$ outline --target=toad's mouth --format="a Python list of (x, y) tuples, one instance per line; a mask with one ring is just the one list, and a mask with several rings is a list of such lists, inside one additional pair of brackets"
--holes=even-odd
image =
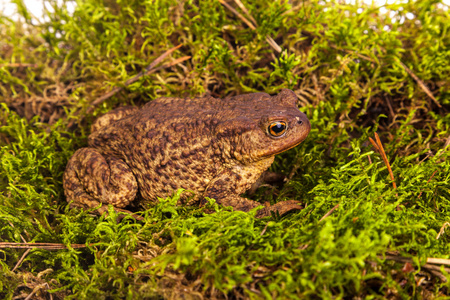
[(274, 156), (287, 151), (293, 148), (294, 148), (300, 144), (306, 139), (307, 135), (306, 133), (306, 136), (302, 138), (296, 142), (286, 147), (280, 148), (265, 149), (265, 151), (261, 151), (260, 153), (260, 157), (265, 157), (263, 158)]

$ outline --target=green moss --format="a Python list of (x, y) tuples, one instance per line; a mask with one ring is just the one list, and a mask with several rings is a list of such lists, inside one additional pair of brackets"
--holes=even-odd
[[(283, 299), (367, 297), (371, 299), (448, 297), (448, 283), (431, 273), (421, 273), (427, 257), (449, 258), (449, 240), (448, 227), (436, 238), (450, 216), (450, 161), (447, 146), (450, 133), (449, 13), (439, 1), (421, 1), (383, 6), (387, 12), (382, 14), (376, 6), (357, 6), (319, 1), (305, 2), (285, 2), (249, 1), (244, 3), (259, 26), (253, 31), (217, 1), (78, 1), (74, 15), (68, 13), (65, 4), (47, 0), (54, 10), (39, 24), (18, 0), (22, 22), (0, 17), (0, 233), (1, 242), (42, 242), (64, 244), (68, 249), (54, 251), (32, 249), (16, 270), (12, 271), (25, 250), (8, 247), (0, 251), (0, 297), (10, 299), (22, 293), (29, 294), (37, 285), (47, 283), (50, 290), (40, 292), (55, 299), (114, 298), (222, 298)], [(280, 88), (291, 88), (298, 94), (301, 108), (309, 117), (312, 127), (309, 137), (302, 145), (278, 156), (271, 169), (290, 175), (283, 187), (262, 187), (251, 197), (264, 203), (296, 198), (306, 204), (303, 210), (286, 216), (254, 219), (255, 211), (244, 213), (217, 206), (212, 199), (205, 208), (175, 206), (178, 194), (141, 213), (145, 220), (137, 221), (127, 216), (120, 222), (112, 209), (107, 216), (98, 217), (68, 208), (62, 189), (62, 176), (67, 161), (75, 150), (85, 145), (90, 124), (95, 117), (118, 105), (141, 104), (161, 96), (188, 96), (208, 93), (218, 97), (255, 91), (278, 92)], [(143, 77), (97, 107), (92, 114), (85, 113), (94, 100), (138, 73), (164, 52), (180, 43), (184, 44), (171, 57), (192, 56), (181, 66), (174, 66)], [(394, 189), (385, 164), (369, 142), (375, 131), (379, 132), (398, 186)], [(405, 264), (384, 259), (389, 252), (412, 258), (413, 272)], [(427, 86), (439, 105), (435, 103), (401, 64), (405, 65)], [(275, 52), (265, 41), (268, 34), (284, 49), (282, 53)], [(337, 209), (325, 219), (320, 219), (338, 204)], [(72, 244), (85, 244), (86, 248), (75, 248)], [(205, 209), (216, 210), (212, 215), (204, 213)], [(444, 269), (442, 278), (450, 279)]]

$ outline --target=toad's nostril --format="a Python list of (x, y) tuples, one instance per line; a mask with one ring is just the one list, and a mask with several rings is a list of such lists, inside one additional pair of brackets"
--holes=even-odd
[(298, 124), (301, 125), (303, 124), (303, 122), (301, 118), (297, 116), (296, 119)]

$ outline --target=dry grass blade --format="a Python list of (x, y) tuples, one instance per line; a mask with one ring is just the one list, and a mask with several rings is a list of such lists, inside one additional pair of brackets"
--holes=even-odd
[[(11, 271), (14, 272), (21, 264), (25, 258), (31, 250), (31, 248), (28, 248), (22, 255), (21, 257), (14, 267)], [(26, 239), (20, 234), (21, 239), (23, 242), (23, 244), (28, 244)], [(11, 225), (10, 226), (14, 228), (15, 226), (9, 221), (7, 222)]]
[[(336, 205), (331, 209), (323, 216), (321, 218), (319, 221), (320, 222), (322, 221), (333, 213), (339, 206), (339, 204)], [(306, 244), (301, 246), (297, 249), (301, 250), (304, 250), (308, 248), (309, 246), (309, 244)]]
[[(49, 289), (49, 285), (46, 283), (45, 283), (35, 286), (31, 293), (23, 300), (26, 300), (33, 299), (32, 297), (36, 294), (41, 290), (45, 289), (47, 290)], [(39, 299), (41, 298), (36, 298)]]
[[(166, 64), (154, 69), (151, 69), (145, 72), (146, 73), (141, 72), (126, 82), (124, 87), (117, 87), (113, 89), (113, 90), (102, 96), (96, 99), (92, 104), (93, 106), (87, 110), (87, 113), (91, 113), (94, 109), (94, 107), (101, 103), (123, 89), (125, 87), (136, 81), (137, 81), (137, 79), (145, 75), (148, 75), (153, 73), (162, 69), (168, 68), (175, 65), (185, 61), (191, 58), (191, 56), (186, 56), (179, 58), (170, 63)], [(133, 79), (133, 80), (134, 81), (130, 82), (129, 81)]]
[[(447, 280), (443, 273), (442, 273), (441, 269), (443, 265), (450, 265), (450, 260), (448, 259), (434, 258), (427, 258), (427, 259), (426, 263), (421, 267), (431, 272), (431, 270), (433, 274), (439, 277), (442, 281), (447, 282)], [(403, 263), (413, 263), (413, 260), (410, 258), (394, 255), (387, 255), (385, 256), (377, 256), (381, 259), (391, 260)], [(446, 273), (450, 273), (450, 268), (445, 267), (443, 268)], [(439, 266), (436, 265), (441, 265)]]
[(336, 50), (344, 51), (345, 52), (349, 54), (355, 55), (360, 58), (365, 59), (363, 60), (369, 61), (373, 63), (375, 63), (377, 62), (373, 59), (367, 56), (361, 54), (356, 51), (345, 49), (338, 48), (336, 45), (331, 44), (330, 47)]
[[(219, 2), (227, 8), (234, 14), (244, 22), (247, 26), (253, 30), (257, 30), (256, 29), (257, 24), (254, 18), (250, 15), (248, 11), (243, 4), (239, 0), (235, 0), (236, 3), (245, 13), (254, 23), (254, 24), (247, 19), (226, 2), (223, 0), (218, 0)], [(282, 49), (270, 36), (266, 36), (266, 40), (271, 47), (278, 53), (281, 53)]]
[(432, 269), (430, 269), (429, 272), (440, 279), (443, 282), (447, 282), (447, 280), (444, 274), (443, 275), (440, 271), (436, 271)]
[(450, 227), (450, 223), (449, 222), (445, 222), (442, 226), (439, 232), (436, 237), (436, 239), (439, 239), (442, 234), (444, 233), (446, 228), (449, 227)]
[(276, 52), (281, 53), (282, 51), (282, 49), (270, 36), (266, 36), (266, 40), (269, 44)]
[(440, 108), (442, 107), (436, 99), (431, 92), (421, 80), (404, 64), (400, 61), (399, 62), (401, 65), (405, 70), (418, 84), (423, 91), (434, 101), (436, 105)]
[(320, 222), (332, 214), (339, 206), (339, 204), (336, 205), (331, 209), (323, 216), (322, 217), (319, 221)]
[(14, 68), (21, 67), (25, 67), (36, 68), (39, 66), (36, 64), (20, 63), (11, 63), (7, 64), (0, 64), (0, 68), (3, 67), (10, 67)]
[(14, 267), (11, 271), (14, 272), (21, 264), (25, 258), (31, 250), (31, 248), (30, 248), (26, 250), (21, 257)]
[[(437, 170), (433, 172), (433, 173), (427, 182), (427, 185), (435, 175), (437, 172)], [(423, 188), (418, 196), (418, 198), (420, 198), (423, 192)]]
[(371, 138), (369, 136), (369, 140), (377, 152), (380, 152), (380, 150), (378, 146), (375, 141)]
[(234, 0), (234, 1), (241, 9), (253, 23), (256, 27), (257, 25), (257, 24), (256, 20), (252, 17), (247, 9), (240, 0)]
[(162, 69), (168, 68), (175, 65), (180, 64), (180, 63), (185, 61), (191, 58), (191, 56), (183, 56), (183, 57), (176, 59), (173, 61), (169, 63), (163, 65), (159, 67), (154, 69), (147, 72), (146, 75), (158, 71)]
[[(126, 81), (122, 87), (117, 87), (92, 102), (92, 107), (88, 109), (87, 113), (93, 112), (94, 107), (98, 105), (104, 101), (122, 90), (127, 86), (135, 82), (144, 75), (148, 75), (156, 71), (162, 69), (160, 68), (153, 69), (158, 64), (165, 58), (173, 52), (181, 47), (181, 44), (168, 50), (160, 56), (153, 61), (145, 70), (140, 72), (136, 75)], [(172, 66), (172, 64), (164, 65), (165, 68)], [(185, 59), (183, 61), (191, 57), (190, 56)], [(176, 62), (179, 63), (180, 61)]]
[(369, 140), (376, 149), (380, 154), (381, 155), (384, 162), (387, 167), (388, 171), (392, 181), (394, 189), (398, 188), (397, 187), (396, 185), (394, 176), (389, 162), (385, 153), (384, 148), (381, 142), (377, 133), (375, 132), (376, 143), (372, 138), (369, 137)]
[(434, 258), (427, 258), (427, 263), (432, 264), (445, 265), (449, 265), (450, 267), (450, 259)]
[(444, 145), (444, 149), (446, 149), (450, 144), (450, 136), (449, 136), (446, 141)]
[(268, 222), (260, 234), (260, 236), (263, 236), (266, 231), (268, 227), (268, 223), (269, 224)]
[[(410, 76), (417, 82), (419, 86), (433, 101), (439, 108), (443, 108), (442, 107), (434, 96), (428, 88), (418, 76), (414, 74), (414, 72), (406, 66), (403, 62), (399, 61), (401, 65)], [(360, 54), (352, 50), (340, 49), (334, 45), (329, 46), (337, 50), (342, 50), (348, 53), (356, 55), (360, 58), (375, 63), (375, 61), (369, 57)]]
[[(4, 248), (25, 249), (31, 249), (36, 248), (48, 250), (54, 250), (67, 249), (68, 247), (63, 244), (55, 243), (22, 243), (4, 242), (0, 242), (0, 248)], [(71, 244), (71, 247), (75, 249), (76, 248), (83, 248), (87, 247), (86, 244)]]
[(232, 7), (226, 2), (222, 0), (218, 0), (219, 2), (227, 8), (234, 14), (239, 18), (245, 23), (246, 23), (248, 27), (249, 27), (253, 30), (257, 29), (256, 28), (254, 25), (241, 14)]
[[(191, 58), (191, 56), (185, 56), (177, 59), (170, 63), (164, 65), (157, 68), (153, 68), (159, 63), (170, 54), (182, 46), (181, 44), (177, 46), (168, 50), (152, 62), (145, 70), (140, 72), (136, 75), (126, 81), (122, 87), (117, 87), (113, 89), (109, 92), (98, 98), (93, 101), (91, 107), (85, 112), (88, 114), (93, 112), (96, 106), (100, 104), (107, 99), (111, 97), (122, 90), (127, 86), (137, 81), (141, 77), (172, 66), (178, 64)], [(68, 128), (72, 128), (76, 122), (73, 120), (68, 123)]]
[[(21, 240), (25, 243), (27, 243), (27, 241), (20, 233)], [(9, 225), (14, 228), (15, 226), (9, 221), (8, 220)]]

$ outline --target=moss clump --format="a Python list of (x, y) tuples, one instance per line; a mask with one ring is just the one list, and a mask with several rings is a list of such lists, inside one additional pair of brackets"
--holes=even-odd
[[(8, 299), (32, 294), (40, 299), (85, 298), (264, 298), (415, 298), (448, 297), (448, 269), (426, 265), (426, 258), (449, 258), (450, 180), (450, 162), (447, 147), (450, 143), (450, 64), (450, 19), (448, 7), (438, 1), (418, 1), (379, 7), (363, 5), (358, 6), (320, 1), (301, 2), (291, 1), (248, 1), (243, 3), (258, 25), (254, 31), (218, 1), (78, 1), (74, 13), (68, 13), (66, 6), (72, 2), (50, 0), (44, 21), (36, 22), (19, 0), (20, 21), (0, 16), (0, 168), (0, 214), (1, 242), (34, 242), (63, 244), (68, 248), (52, 251), (34, 248), (20, 261), (25, 250), (3, 246), (0, 255), (0, 297)], [(190, 96), (208, 93), (218, 97), (255, 91), (278, 92), (280, 88), (291, 88), (298, 94), (300, 107), (309, 116), (312, 126), (310, 136), (301, 146), (277, 157), (272, 168), (288, 175), (289, 181), (281, 187), (262, 187), (252, 197), (262, 202), (295, 199), (305, 202), (306, 209), (281, 218), (254, 219), (255, 212), (234, 212), (210, 202), (206, 208), (216, 210), (215, 214), (204, 214), (204, 208), (175, 206), (177, 195), (143, 212), (143, 222), (126, 217), (119, 223), (113, 210), (108, 216), (95, 217), (83, 212), (69, 210), (63, 196), (62, 175), (68, 159), (76, 149), (86, 144), (89, 125), (94, 117), (118, 105), (143, 103), (161, 96)], [(170, 60), (190, 55), (190, 60), (142, 77), (135, 83), (124, 86), (124, 82), (144, 69), (161, 54), (179, 43), (184, 45), (172, 54)], [(385, 164), (369, 142), (375, 131), (379, 132), (398, 186), (394, 190)], [(114, 87), (124, 87), (122, 91), (99, 105), (90, 114), (91, 103)], [(269, 35), (282, 49), (282, 54), (276, 51), (266, 42)]]

